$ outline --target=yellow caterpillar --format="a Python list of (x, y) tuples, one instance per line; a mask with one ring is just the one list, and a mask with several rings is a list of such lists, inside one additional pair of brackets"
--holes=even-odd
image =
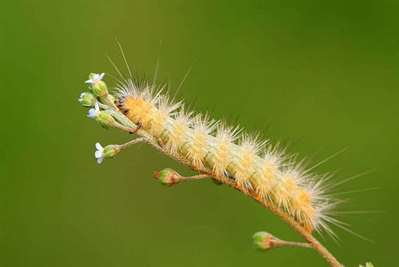
[(327, 223), (335, 220), (329, 216), (330, 210), (335, 206), (333, 201), (326, 197), (322, 179), (316, 179), (297, 164), (287, 161), (277, 149), (246, 134), (242, 134), (237, 128), (227, 126), (223, 123), (210, 120), (207, 116), (187, 112), (182, 103), (172, 103), (168, 97), (152, 86), (146, 85), (141, 86), (129, 79), (118, 86), (117, 101), (117, 106), (131, 121), (139, 126), (158, 141), (160, 145), (172, 155), (185, 159), (190, 162), (193, 169), (205, 169), (218, 179), (231, 181), (244, 192), (250, 192), (257, 199), (270, 205), (294, 220), (310, 232), (324, 228), (330, 232)]

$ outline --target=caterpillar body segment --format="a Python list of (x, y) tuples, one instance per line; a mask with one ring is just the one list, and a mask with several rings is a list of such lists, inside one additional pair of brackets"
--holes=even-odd
[(186, 111), (182, 103), (173, 104), (169, 98), (150, 86), (137, 86), (132, 80), (128, 80), (118, 88), (118, 107), (132, 122), (141, 126), (144, 130), (162, 143), (164, 147), (170, 154), (187, 159), (195, 170), (206, 168), (211, 174), (219, 179), (232, 179), (241, 191), (255, 193), (258, 199), (274, 207), (290, 217), (310, 232), (316, 229), (328, 228), (329, 212), (334, 205), (325, 195), (323, 188), (320, 183), (295, 164), (287, 164), (279, 151), (265, 142), (259, 142), (257, 138), (252, 138), (248, 135), (240, 133), (239, 128), (229, 127), (221, 122), (216, 122), (201, 114), (195, 114)]

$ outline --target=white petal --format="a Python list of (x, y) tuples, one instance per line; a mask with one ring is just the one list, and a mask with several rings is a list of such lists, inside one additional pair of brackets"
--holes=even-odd
[(90, 118), (95, 118), (97, 116), (97, 112), (94, 108), (90, 108), (92, 109), (89, 109), (87, 116)]
[(96, 112), (100, 111), (99, 105), (97, 101), (95, 104), (95, 108)]
[(93, 82), (93, 80), (91, 79), (87, 80), (84, 82), (87, 84), (92, 84)]
[(106, 73), (101, 73), (99, 76), (99, 80), (102, 80), (105, 74)]
[(83, 97), (85, 93), (81, 93), (78, 100), (80, 103), (83, 99)]
[(104, 150), (103, 149), (102, 145), (101, 144), (97, 142), (95, 145), (96, 149), (100, 151)]
[(102, 158), (97, 158), (97, 163), (100, 164), (102, 163), (104, 158), (100, 157)]
[(103, 157), (103, 152), (101, 151), (95, 151), (95, 158), (98, 159)]

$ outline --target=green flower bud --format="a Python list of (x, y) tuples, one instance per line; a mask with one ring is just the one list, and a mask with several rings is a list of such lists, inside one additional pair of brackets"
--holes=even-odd
[(265, 232), (258, 232), (253, 235), (253, 240), (254, 244), (258, 249), (265, 250), (272, 248), (272, 242), (271, 242), (274, 238), (274, 236), (269, 233)]
[(82, 92), (78, 100), (82, 106), (87, 107), (93, 107), (97, 101), (95, 96), (91, 93), (87, 92)]
[(106, 97), (104, 96), (108, 95), (108, 90), (106, 85), (105, 82), (101, 81), (98, 82), (92, 85), (92, 90), (95, 95), (99, 97)]
[(181, 175), (180, 175), (175, 171), (173, 169), (167, 168), (160, 171), (158, 171), (154, 173), (154, 177), (160, 181), (163, 185), (172, 186), (180, 182), (181, 180)]
[(89, 76), (89, 80), (86, 81), (86, 83), (91, 85), (92, 92), (97, 96), (100, 97), (104, 97), (108, 95), (108, 90), (106, 85), (104, 81), (102, 81), (103, 76), (104, 78), (104, 73), (100, 74), (92, 73)]
[(96, 119), (97, 121), (104, 126), (111, 126), (115, 124), (116, 122), (114, 118), (108, 113), (104, 111), (99, 111), (96, 117)]
[(109, 145), (104, 148), (104, 157), (113, 157), (119, 153), (120, 151), (120, 149), (119, 145)]

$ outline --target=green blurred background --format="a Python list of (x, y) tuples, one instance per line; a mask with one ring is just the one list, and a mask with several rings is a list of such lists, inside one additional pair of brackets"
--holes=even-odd
[(192, 70), (178, 95), (198, 111), (209, 111), (216, 118), (239, 123), (249, 131), (258, 131), (275, 142), (280, 141), (288, 145), (288, 151), (298, 153), (317, 162), (342, 149), (347, 150), (317, 169), (317, 173), (336, 172), (336, 182), (368, 170), (372, 172), (337, 188), (337, 193), (379, 187), (373, 191), (339, 195), (350, 200), (341, 209), (348, 211), (381, 211), (381, 213), (345, 214), (342, 219), (351, 224), (351, 229), (375, 241), (367, 242), (338, 229), (338, 244), (328, 237), (321, 239), (342, 262), (351, 267), (371, 259), (377, 266), (395, 266), (398, 237), (398, 172), (399, 22), (399, 3), (395, 1), (128, 1), (38, 1), (2, 1), (0, 32), (1, 139), (0, 184), (0, 267), (32, 266), (325, 266), (324, 262), (313, 250), (283, 249), (261, 254), (252, 247), (251, 235), (256, 231), (267, 230), (282, 238), (299, 239), (288, 226), (254, 202), (235, 191), (209, 182), (188, 183), (172, 188), (164, 188), (150, 177), (155, 170), (170, 166), (189, 175), (188, 170), (145, 145), (138, 145), (99, 166), (94, 161), (94, 143), (123, 143), (132, 137), (114, 130), (104, 130), (86, 117), (86, 111), (78, 105), (77, 99), (90, 72), (107, 72), (106, 81), (110, 83), (115, 72), (105, 56), (109, 55), (120, 67), (124, 67), (115, 39), (120, 41), (132, 66), (140, 76), (152, 79), (157, 59), (160, 63), (159, 82), (169, 82), (173, 94), (188, 69)]

